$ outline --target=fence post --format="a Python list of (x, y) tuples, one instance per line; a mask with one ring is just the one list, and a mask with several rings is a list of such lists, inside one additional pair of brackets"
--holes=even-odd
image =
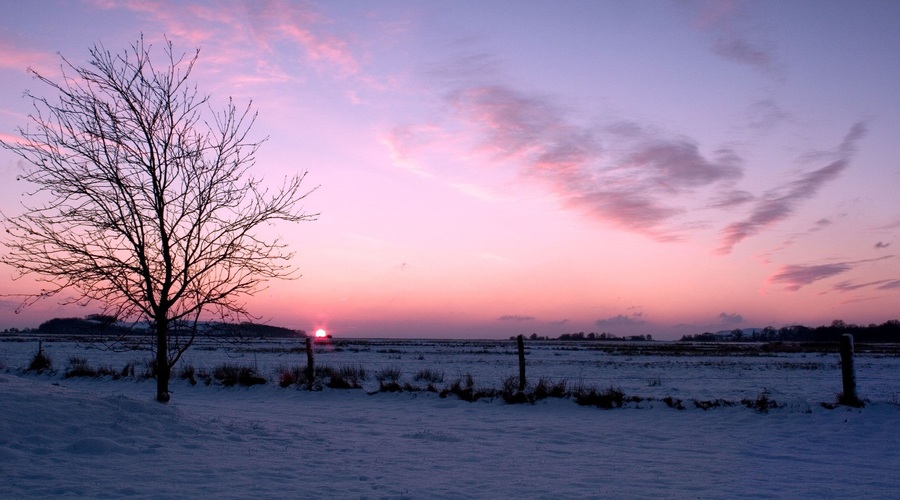
[(307, 386), (310, 390), (312, 387), (314, 382), (315, 374), (314, 357), (314, 353), (313, 338), (307, 336), (306, 341), (307, 365), (306, 372)]
[(862, 406), (862, 402), (858, 397), (856, 385), (856, 376), (854, 362), (854, 343), (852, 334), (843, 334), (840, 347), (842, 374), (843, 392), (839, 402), (853, 406)]
[(524, 342), (524, 337), (520, 334), (517, 338), (518, 355), (519, 367), (519, 384), (518, 389), (520, 392), (525, 390), (526, 386), (525, 361)]

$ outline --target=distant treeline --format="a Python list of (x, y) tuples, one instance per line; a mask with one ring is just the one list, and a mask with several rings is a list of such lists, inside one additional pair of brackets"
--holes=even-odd
[(708, 333), (682, 336), (681, 341), (708, 342), (769, 342), (773, 341), (792, 342), (839, 342), (843, 334), (853, 334), (855, 342), (880, 343), (900, 343), (900, 320), (893, 319), (879, 325), (873, 324), (866, 326), (848, 324), (841, 320), (835, 320), (828, 326), (810, 327), (799, 325), (786, 326), (779, 329), (771, 327), (750, 331), (735, 329), (728, 332)]
[[(577, 333), (569, 333), (563, 334), (556, 338), (541, 336), (534, 333), (528, 338), (531, 340), (553, 340), (572, 341), (595, 340), (622, 341), (653, 341), (652, 335), (640, 335), (620, 337), (610, 333), (602, 333), (598, 334), (593, 332), (586, 334), (582, 331)], [(515, 335), (509, 340), (516, 340)]]
[[(114, 317), (96, 314), (92, 314), (82, 318), (54, 318), (43, 323), (36, 329), (6, 329), (6, 333), (37, 333), (49, 335), (82, 335), (105, 336), (143, 335), (152, 333), (146, 324), (130, 324), (118, 322)], [(197, 334), (216, 336), (253, 337), (308, 337), (304, 330), (295, 330), (282, 327), (246, 322), (240, 323), (209, 322), (202, 322), (197, 325)], [(175, 331), (180, 330), (184, 333), (190, 333), (190, 327), (186, 324), (175, 325)]]

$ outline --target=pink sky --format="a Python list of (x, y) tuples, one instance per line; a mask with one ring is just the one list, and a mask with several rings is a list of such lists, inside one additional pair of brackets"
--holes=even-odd
[[(80, 2), (9, 3), (0, 20), (0, 138), (13, 139), (31, 109), (22, 91), (43, 92), (25, 68), (56, 75), (60, 54), (81, 65), (95, 41), (120, 52), (142, 34), (157, 45), (165, 34), (180, 52), (201, 48), (195, 83), (216, 102), (252, 100), (260, 114), (253, 132), (269, 139), (260, 151), (256, 173), (277, 183), (286, 175), (307, 170), (309, 187), (322, 186), (307, 199), (306, 210), (321, 213), (318, 221), (272, 228), (294, 248), (301, 279), (275, 283), (250, 301), (251, 310), (270, 323), (311, 331), (323, 326), (337, 336), (470, 337), (501, 338), (520, 333), (610, 332), (619, 335), (650, 334), (659, 339), (730, 328), (830, 323), (834, 318), (866, 325), (900, 317), (900, 239), (900, 163), (900, 99), (895, 88), (900, 78), (900, 4), (888, 1), (493, 2), (121, 2), (96, 0)], [(54, 316), (81, 316), (92, 311), (43, 302), (15, 315), (15, 298), (0, 298), (0, 328), (34, 326)], [(0, 150), (0, 210), (11, 215), (28, 186), (16, 181), (18, 156)], [(34, 292), (34, 282), (10, 280), (15, 271), (3, 267), (0, 294)]]

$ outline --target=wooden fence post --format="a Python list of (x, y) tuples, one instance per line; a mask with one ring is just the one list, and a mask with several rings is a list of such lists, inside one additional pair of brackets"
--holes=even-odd
[(841, 403), (853, 406), (862, 406), (862, 402), (858, 397), (856, 385), (856, 376), (854, 362), (854, 343), (852, 334), (843, 334), (841, 341), (841, 345), (840, 349), (842, 373), (843, 391), (840, 401)]
[(525, 361), (524, 342), (524, 337), (520, 334), (517, 338), (518, 355), (519, 367), (519, 384), (518, 389), (520, 392), (525, 390), (526, 386)]
[(307, 386), (310, 390), (313, 385), (315, 377), (314, 354), (314, 349), (313, 338), (307, 336), (306, 341), (307, 363), (306, 374), (307, 382)]

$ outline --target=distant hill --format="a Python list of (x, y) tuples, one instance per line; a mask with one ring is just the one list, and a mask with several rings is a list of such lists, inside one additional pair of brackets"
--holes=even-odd
[(204, 333), (215, 336), (261, 337), (308, 337), (307, 333), (303, 330), (295, 330), (277, 326), (246, 322), (238, 324), (222, 323), (217, 323), (213, 322), (205, 324)]
[[(151, 333), (147, 323), (129, 324), (118, 322), (113, 317), (98, 315), (90, 315), (83, 318), (55, 318), (41, 324), (36, 331), (48, 335), (85, 335), (108, 336), (143, 335)], [(257, 337), (273, 338), (308, 337), (304, 330), (295, 330), (283, 327), (246, 322), (237, 324), (218, 322), (203, 322), (198, 325), (198, 334), (213, 336)]]
[(143, 329), (137, 330), (118, 324), (114, 320), (110, 321), (105, 317), (98, 318), (90, 316), (86, 318), (55, 318), (42, 323), (37, 329), (38, 333), (50, 335), (103, 335), (118, 336), (139, 333), (145, 333)]

